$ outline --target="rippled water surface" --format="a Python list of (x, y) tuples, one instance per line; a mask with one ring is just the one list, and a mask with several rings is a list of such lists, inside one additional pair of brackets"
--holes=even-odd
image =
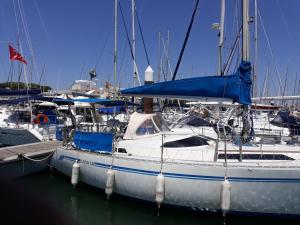
[(48, 202), (54, 202), (54, 205), (59, 211), (64, 212), (64, 216), (68, 219), (73, 220), (81, 225), (145, 225), (177, 225), (181, 224), (190, 225), (221, 225), (225, 224), (234, 225), (256, 225), (260, 224), (281, 225), (287, 225), (300, 224), (300, 220), (295, 220), (278, 218), (254, 217), (228, 216), (225, 222), (220, 215), (209, 215), (184, 209), (162, 207), (158, 217), (157, 212), (156, 205), (130, 199), (115, 195), (109, 200), (107, 200), (103, 190), (96, 189), (84, 184), (80, 184), (74, 189), (70, 183), (71, 179), (56, 172), (44, 172), (25, 177), (19, 180), (25, 188), (43, 197)]

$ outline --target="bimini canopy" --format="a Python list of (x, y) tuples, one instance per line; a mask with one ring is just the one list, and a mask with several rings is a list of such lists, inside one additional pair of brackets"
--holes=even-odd
[(121, 91), (121, 94), (125, 96), (134, 96), (148, 97), (169, 98), (188, 99), (207, 98), (215, 98), (230, 99), (236, 102), (247, 105), (251, 104), (251, 98), (250, 94), (251, 88), (251, 66), (250, 62), (243, 61), (240, 65), (236, 73), (232, 75), (222, 76), (211, 76), (191, 78), (186, 79), (163, 82), (140, 86), (140, 87), (131, 88)]

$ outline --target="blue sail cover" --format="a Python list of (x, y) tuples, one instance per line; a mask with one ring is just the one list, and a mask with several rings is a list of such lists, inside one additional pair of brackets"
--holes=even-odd
[(86, 150), (94, 152), (105, 152), (110, 153), (112, 152), (113, 134), (111, 133), (106, 133), (96, 132), (98, 133), (88, 132), (76, 131), (74, 137), (73, 142), (76, 148), (82, 150)]
[(232, 75), (222, 76), (211, 76), (191, 78), (179, 80), (169, 81), (151, 84), (133, 88), (126, 89), (121, 91), (121, 95), (132, 96), (152, 97), (169, 98), (197, 98), (201, 97), (220, 98), (227, 98), (231, 99), (235, 102), (247, 105), (251, 104), (251, 66), (250, 62), (242, 61), (236, 73)]

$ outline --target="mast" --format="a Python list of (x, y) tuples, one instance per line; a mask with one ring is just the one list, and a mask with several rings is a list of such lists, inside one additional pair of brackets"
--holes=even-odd
[(252, 96), (255, 97), (257, 96), (257, 79), (258, 63), (258, 25), (257, 21), (258, 15), (257, 0), (254, 1), (255, 13), (255, 31), (254, 35), (255, 53), (254, 65), (253, 74), (253, 92)]
[(242, 0), (243, 9), (242, 10), (242, 47), (242, 60), (245, 61), (249, 61), (250, 57), (249, 56), (249, 28), (248, 24), (249, 16), (249, 0)]
[(161, 42), (161, 33), (159, 30), (158, 35), (158, 69), (157, 82), (160, 82), (161, 68), (161, 44), (160, 46)]
[(116, 99), (116, 95), (117, 79), (117, 14), (118, 4), (118, 0), (115, 0), (114, 17), (115, 15), (114, 24), (114, 100)]
[[(22, 71), (20, 70), (22, 69), (20, 63), (18, 63), (18, 78), (17, 83), (18, 81), (17, 88), (19, 90), (20, 90), (20, 86), (21, 76)], [(20, 37), (18, 33), (17, 44), (17, 49), (20, 53)]]
[(136, 66), (136, 62), (135, 57), (136, 57), (135, 42), (135, 0), (132, 0), (132, 44), (133, 60), (133, 85), (135, 88), (136, 84), (137, 74)]
[(221, 0), (221, 11), (220, 22), (220, 26), (219, 45), (219, 73), (220, 75), (224, 75), (222, 65), (222, 49), (224, 41), (224, 28), (225, 12), (225, 0)]
[[(249, 17), (249, 0), (242, 0), (242, 51), (242, 61), (249, 61), (249, 29), (248, 25)], [(240, 149), (240, 153), (239, 160), (241, 163), (242, 159), (242, 143), (247, 143), (251, 138), (251, 132), (250, 117), (249, 106), (245, 104), (243, 105), (242, 120), (243, 125), (241, 133)]]

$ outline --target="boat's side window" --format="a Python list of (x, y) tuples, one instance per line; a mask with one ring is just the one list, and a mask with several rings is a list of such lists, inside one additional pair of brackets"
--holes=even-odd
[(80, 107), (76, 108), (76, 115), (83, 115), (84, 113), (84, 108), (78, 108)]
[(127, 153), (127, 152), (125, 148), (118, 148), (117, 151), (119, 153)]
[(152, 120), (150, 118), (146, 120), (140, 125), (141, 126), (137, 129), (136, 134), (136, 135), (140, 135), (153, 134), (158, 132), (154, 125)]
[(159, 130), (164, 131), (168, 131), (170, 130), (167, 124), (160, 115), (155, 115), (154, 117), (153, 115), (153, 120)]

